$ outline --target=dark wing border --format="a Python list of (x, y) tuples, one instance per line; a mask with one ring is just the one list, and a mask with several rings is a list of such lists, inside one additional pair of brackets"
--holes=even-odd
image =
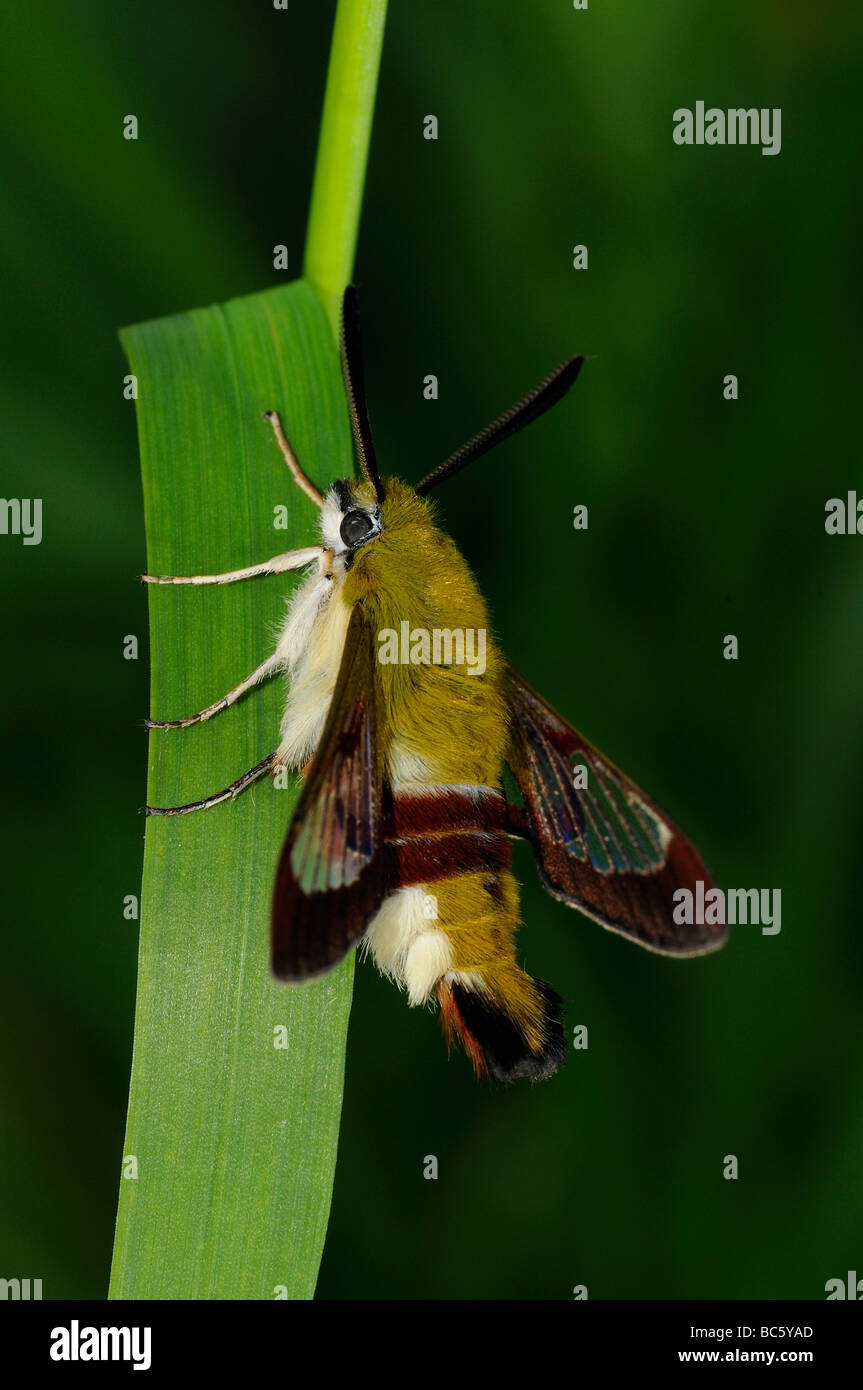
[(335, 688), (325, 726), (284, 841), (275, 878), (271, 922), (271, 961), (274, 974), (284, 981), (302, 982), (327, 972), (341, 960), (363, 933), (387, 891), (387, 862), (382, 850), (382, 755), (379, 747), (373, 635), (360, 604), (352, 609)]

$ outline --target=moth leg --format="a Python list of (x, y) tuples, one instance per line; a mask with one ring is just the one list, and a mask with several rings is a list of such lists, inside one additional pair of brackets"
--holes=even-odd
[(207, 720), (236, 703), (240, 698), (257, 684), (274, 673), (282, 666), (282, 660), (274, 653), (262, 663), (244, 680), (224, 696), (198, 713), (181, 719), (162, 721), (146, 719), (145, 726), (152, 729), (182, 729)]
[(305, 475), (284, 433), (279, 416), (276, 411), (271, 410), (263, 412), (263, 418), (268, 420), (272, 428), (276, 440), (294, 480), (304, 493), (320, 508), (323, 504), (323, 495)]
[(195, 585), (219, 585), (228, 584), (264, 575), (280, 573), (301, 568), (329, 554), (322, 546), (311, 546), (280, 554), (263, 563), (215, 575), (179, 576), (156, 576), (145, 574), (141, 576), (142, 582), (150, 584)]
[(271, 769), (276, 759), (276, 752), (274, 751), (223, 790), (201, 800), (170, 808), (145, 807), (146, 816), (175, 816), (187, 814), (194, 811), (208, 809), (229, 799), (233, 800), (237, 796), (248, 786)]

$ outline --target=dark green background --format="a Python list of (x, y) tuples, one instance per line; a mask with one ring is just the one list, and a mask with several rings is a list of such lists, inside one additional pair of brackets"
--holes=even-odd
[[(863, 482), (856, 453), (860, 391), (859, 210), (854, 201), (859, 156), (860, 22), (838, 4), (625, 3), (575, 12), (567, 0), (392, 0), (356, 273), (363, 293), (371, 413), (384, 466), (415, 480), (572, 350), (595, 354), (564, 406), (440, 492), (446, 522), (475, 567), (506, 650), (555, 704), (668, 808), (697, 841), (723, 885), (782, 889), (782, 934), (739, 927), (721, 956), (681, 964), (645, 954), (543, 896), (525, 853), (522, 959), (568, 999), (568, 1025), (586, 1023), (591, 1043), (552, 1082), (500, 1091), (477, 1088), (462, 1057), (447, 1061), (435, 1018), (406, 1004), (368, 965), (358, 968), (339, 1166), (321, 1297), (566, 1298), (583, 1282), (592, 1297), (824, 1297), (825, 1280), (863, 1266), (860, 892), (863, 537), (827, 537), (824, 502)], [(46, 1297), (105, 1295), (122, 1143), (135, 988), (136, 926), (122, 918), (123, 895), (140, 891), (147, 679), (143, 528), (133, 407), (123, 399), (118, 327), (272, 285), (272, 245), (285, 242), (298, 274), (333, 6), (293, 0), (287, 13), (227, 0), (127, 7), (94, 0), (71, 7), (5, 8), (0, 24), (4, 188), (3, 495), (44, 498), (43, 545), (3, 537), (4, 954), (0, 1006), (0, 1276), (42, 1277)], [(783, 149), (675, 147), (671, 112), (696, 103), (783, 108)], [(571, 270), (571, 246), (589, 245), (590, 270)], [(141, 636), (141, 660), (122, 660), (124, 634)], [(140, 117), (139, 142), (122, 140), (123, 115)], [(589, 531), (572, 531), (574, 504), (589, 505)], [(723, 401), (722, 378), (739, 375), (740, 401)], [(423, 400), (422, 377), (439, 375), (440, 401)], [(722, 660), (724, 634), (739, 636), (740, 660)], [(421, 138), (426, 113), (441, 121), (436, 144)], [(421, 1177), (426, 1154), (439, 1157), (438, 1182)], [(739, 1157), (739, 1180), (722, 1179), (726, 1154)]]

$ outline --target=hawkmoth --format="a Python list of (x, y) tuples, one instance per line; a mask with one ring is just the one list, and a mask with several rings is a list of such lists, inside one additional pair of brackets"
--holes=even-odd
[[(303, 785), (278, 862), (272, 901), (271, 961), (278, 980), (301, 984), (331, 969), (359, 941), (415, 1005), (437, 1000), (447, 1040), (461, 1042), (480, 1079), (546, 1078), (558, 1068), (566, 1053), (559, 995), (521, 968), (515, 954), (520, 894), (510, 866), (514, 837), (531, 843), (540, 877), (548, 892), (606, 927), (656, 952), (686, 957), (721, 946), (725, 927), (674, 922), (673, 893), (712, 880), (698, 853), (660, 807), (549, 706), (508, 661), (488, 634), (486, 605), (465, 559), (437, 524), (428, 492), (554, 406), (574, 384), (585, 357), (570, 357), (527, 395), (416, 485), (380, 475), (366, 407), (356, 292), (348, 288), (342, 307), (341, 361), (360, 477), (334, 482), (323, 495), (303, 473), (274, 410), (264, 412), (294, 480), (320, 508), (321, 542), (236, 571), (208, 576), (143, 576), (153, 584), (222, 584), (304, 568), (308, 575), (292, 597), (276, 649), (247, 679), (209, 707), (184, 719), (148, 722), (153, 729), (182, 729), (216, 716), (270, 675), (287, 673), (288, 691), (278, 748), (222, 792), (183, 806), (149, 809), (151, 814), (178, 815), (220, 804), (268, 772), (303, 771)], [(457, 633), (483, 634), (482, 664), (452, 638)], [(435, 633), (450, 637), (438, 652), (431, 639)]]

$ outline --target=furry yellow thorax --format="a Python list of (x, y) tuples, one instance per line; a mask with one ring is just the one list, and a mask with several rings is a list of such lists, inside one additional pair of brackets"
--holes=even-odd
[(414, 759), (416, 774), (408, 780), (498, 785), (507, 736), (502, 657), (491, 637), (486, 607), (473, 575), (454, 543), (436, 525), (432, 505), (399, 479), (387, 479), (381, 511), (382, 532), (376, 540), (358, 551), (343, 584), (342, 595), (347, 605), (362, 604), (376, 635), (399, 630), (406, 621), (412, 630), (483, 632), (485, 644), (485, 671), (471, 674), (465, 666), (434, 664), (379, 664), (378, 715), (383, 746), (389, 752), (396, 740), (402, 751), (402, 767)]

